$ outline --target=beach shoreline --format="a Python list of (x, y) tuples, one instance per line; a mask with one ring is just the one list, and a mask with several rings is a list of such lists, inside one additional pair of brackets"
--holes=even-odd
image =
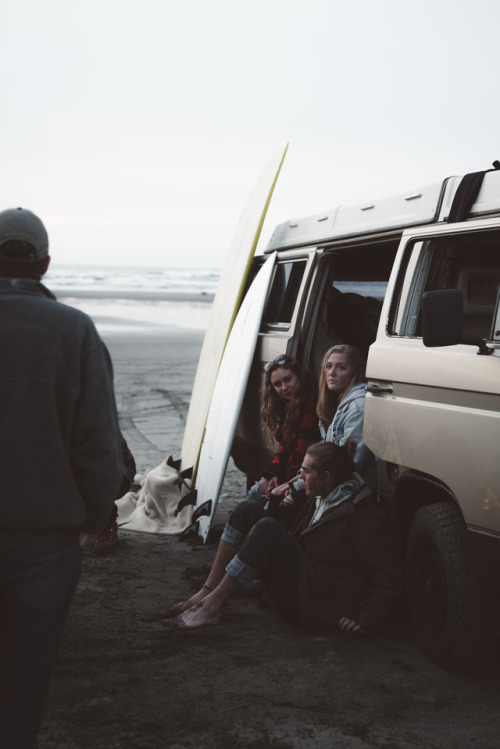
[[(137, 336), (150, 338), (156, 336), (162, 340), (169, 335), (175, 336), (180, 330), (204, 332), (208, 323), (213, 295), (193, 291), (187, 292), (162, 292), (148, 289), (122, 291), (103, 289), (51, 289), (58, 301), (81, 310), (91, 317), (104, 340), (118, 335), (130, 338), (130, 350), (133, 351), (134, 341)], [(198, 351), (193, 365), (197, 363)]]
[(65, 303), (69, 303), (73, 299), (111, 300), (115, 301), (122, 300), (130, 300), (150, 302), (161, 301), (184, 303), (201, 303), (212, 304), (215, 295), (213, 293), (193, 291), (174, 291), (151, 289), (114, 289), (68, 288), (51, 287), (51, 290), (59, 301)]

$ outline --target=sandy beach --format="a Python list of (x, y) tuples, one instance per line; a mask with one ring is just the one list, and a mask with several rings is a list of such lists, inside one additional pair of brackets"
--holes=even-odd
[[(313, 634), (287, 628), (267, 609), (259, 608), (257, 599), (241, 596), (229, 602), (221, 625), (189, 633), (173, 633), (158, 624), (170, 606), (198, 589), (209, 568), (216, 546), (179, 543), (178, 538), (137, 533), (120, 529), (118, 550), (107, 558), (93, 555), (90, 541), (85, 548), (83, 570), (53, 677), (38, 744), (39, 749), (214, 749), (226, 748), (323, 749), (493, 749), (500, 746), (498, 712), (500, 701), (499, 659), (480, 677), (442, 671), (423, 655), (404, 620), (390, 631), (362, 638), (337, 632)], [(114, 361), (117, 401), (122, 429), (141, 472), (158, 464), (168, 455), (179, 456), (188, 405), (210, 303), (201, 297), (182, 300), (127, 300), (140, 306), (132, 308), (117, 298), (113, 302), (95, 296), (71, 300), (92, 314)], [(224, 523), (235, 503), (244, 496), (245, 478), (230, 464), (215, 522)], [(149, 311), (156, 324), (148, 324)]]

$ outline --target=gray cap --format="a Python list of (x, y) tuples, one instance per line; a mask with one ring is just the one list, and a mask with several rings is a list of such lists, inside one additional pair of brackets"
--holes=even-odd
[(48, 257), (48, 234), (41, 220), (31, 211), (21, 208), (12, 208), (0, 212), (0, 258), (20, 262), (31, 263)]

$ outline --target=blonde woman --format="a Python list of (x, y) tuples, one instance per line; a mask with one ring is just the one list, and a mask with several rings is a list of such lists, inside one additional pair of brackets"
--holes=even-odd
[(317, 410), (321, 435), (324, 441), (342, 445), (352, 439), (357, 445), (353, 460), (355, 469), (374, 492), (377, 488), (377, 474), (375, 457), (363, 442), (363, 426), (366, 389), (363, 381), (364, 377), (365, 363), (360, 351), (354, 346), (349, 344), (340, 344), (332, 347), (327, 351), (323, 359), (319, 384), (319, 392)]
[[(319, 428), (323, 441), (332, 442), (341, 446), (350, 441), (357, 443), (353, 459), (355, 470), (375, 494), (377, 490), (377, 473), (375, 456), (363, 442), (363, 432), (364, 410), (366, 390), (363, 382), (365, 363), (360, 351), (355, 346), (348, 344), (339, 344), (329, 348), (322, 360), (317, 407), (316, 412), (319, 419)], [(293, 498), (287, 491), (287, 485), (298, 491), (302, 485), (301, 479), (297, 476), (286, 484), (279, 485), (272, 493), (279, 496), (287, 494), (281, 505), (293, 504)]]

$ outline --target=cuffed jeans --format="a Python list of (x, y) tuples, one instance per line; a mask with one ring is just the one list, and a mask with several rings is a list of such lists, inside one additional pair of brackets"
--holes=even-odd
[(48, 531), (32, 531), (0, 529), (0, 747), (7, 749), (30, 749), (34, 746), (49, 685), (51, 671), (54, 664), (73, 595), (79, 577), (81, 564), (81, 551), (78, 530)]
[(237, 553), (226, 568), (226, 572), (243, 585), (258, 577), (261, 581), (271, 606), (276, 613), (289, 624), (297, 626), (300, 621), (299, 598), (299, 556), (298, 547), (277, 519), (269, 516), (259, 503), (250, 501), (241, 503), (235, 508), (230, 517), (222, 536), (222, 541), (238, 549)]

